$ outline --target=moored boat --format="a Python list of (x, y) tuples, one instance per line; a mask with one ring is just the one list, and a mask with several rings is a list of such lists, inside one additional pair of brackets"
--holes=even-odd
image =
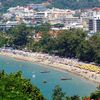
[(51, 71), (42, 71), (39, 73), (49, 73)]
[(43, 80), (42, 83), (47, 83), (47, 81), (45, 80)]
[(70, 78), (62, 77), (61, 80), (72, 80), (72, 78)]

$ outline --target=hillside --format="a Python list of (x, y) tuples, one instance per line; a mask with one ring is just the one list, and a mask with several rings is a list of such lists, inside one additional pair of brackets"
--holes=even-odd
[(18, 4), (19, 6), (26, 5), (32, 3), (39, 3), (47, 1), (48, 0), (0, 0), (0, 10), (1, 12), (5, 12), (9, 7), (17, 6)]
[(31, 3), (39, 3), (49, 1), (51, 3), (50, 7), (66, 8), (76, 9), (81, 8), (85, 8), (96, 7), (100, 7), (100, 0), (0, 0), (0, 11), (7, 11), (5, 10), (12, 6), (23, 5), (25, 5)]
[(54, 0), (54, 2), (52, 4), (53, 6), (61, 8), (69, 8), (73, 9), (84, 8), (99, 7), (100, 7), (100, 0)]

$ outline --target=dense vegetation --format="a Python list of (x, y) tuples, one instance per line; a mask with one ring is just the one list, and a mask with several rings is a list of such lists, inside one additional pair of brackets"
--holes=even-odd
[[(75, 29), (65, 30), (61, 31), (57, 36), (49, 34), (50, 29), (50, 25), (47, 23), (44, 24), (39, 26), (37, 26), (33, 28), (27, 28), (24, 24), (11, 29), (7, 31), (5, 32), (7, 33), (0, 33), (0, 46), (9, 46), (14, 48), (36, 52), (44, 52), (46, 53), (58, 55), (58, 56), (63, 57), (75, 58), (81, 60), (81, 61), (94, 62), (98, 64), (100, 64), (100, 33), (95, 33), (93, 36), (89, 37), (86, 32), (83, 32), (83, 31), (79, 29)], [(39, 39), (34, 39), (34, 35), (38, 33), (41, 34), (41, 38)]]
[(76, 9), (81, 8), (85, 8), (96, 7), (100, 7), (100, 0), (0, 0), (0, 1), (2, 4), (0, 9), (2, 10), (0, 11), (5, 11), (6, 10), (10, 7), (20, 5), (26, 5), (30, 3), (41, 3), (46, 1), (50, 1), (51, 4), (50, 7), (67, 8)]
[(45, 99), (38, 88), (37, 87), (32, 85), (30, 81), (31, 80), (25, 79), (22, 77), (22, 73), (20, 71), (16, 73), (12, 73), (8, 75), (9, 74), (7, 74), (3, 71), (1, 72), (0, 73), (0, 100), (45, 100)]
[(24, 6), (31, 3), (40, 3), (45, 1), (47, 0), (0, 0), (1, 4), (2, 2), (0, 10), (1, 12), (5, 12), (9, 7), (14, 7), (19, 5), (20, 6)]
[(54, 91), (53, 89), (53, 93), (52, 97), (53, 95), (53, 100), (99, 100), (100, 98), (100, 86), (98, 86), (96, 91), (90, 94), (90, 96), (82, 97), (81, 97), (77, 95), (71, 96), (73, 97), (66, 96), (66, 94), (62, 91), (61, 86), (60, 88), (58, 84), (57, 87), (56, 85)]
[(98, 7), (100, 7), (100, 1), (98, 0), (53, 0), (53, 1), (52, 5), (59, 8), (66, 8), (77, 9), (82, 8), (80, 9), (85, 8)]
[[(32, 85), (30, 81), (31, 80), (26, 79), (22, 77), (22, 72), (19, 71), (19, 72), (7, 74), (3, 71), (0, 71), (0, 100), (46, 100), (43, 96), (40, 91), (37, 87)], [(58, 84), (57, 87), (56, 85), (53, 91), (52, 98), (52, 100), (83, 100), (81, 99), (86, 100), (91, 100), (87, 98), (90, 98), (94, 100), (98, 100), (99, 97), (100, 99), (100, 86), (98, 86), (97, 90), (94, 92), (89, 95), (91, 96), (84, 97), (80, 97), (76, 95), (71, 97), (67, 96), (66, 95), (59, 86)]]

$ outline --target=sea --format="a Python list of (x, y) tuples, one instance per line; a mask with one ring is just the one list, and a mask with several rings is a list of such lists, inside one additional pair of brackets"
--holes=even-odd
[[(67, 96), (79, 95), (80, 96), (88, 96), (90, 93), (95, 91), (97, 86), (97, 84), (93, 82), (83, 78), (82, 77), (69, 72), (66, 72), (55, 69), (49, 66), (42, 65), (35, 63), (27, 61), (24, 61), (16, 59), (10, 57), (2, 56), (0, 54), (0, 70), (5, 70), (5, 72), (9, 74), (9, 73), (13, 72), (22, 71), (24, 79), (25, 78), (30, 79), (32, 84), (37, 86), (41, 91), (43, 94), (47, 99), (48, 100), (52, 100), (52, 97), (53, 91), (56, 85), (59, 85), (62, 89), (63, 92), (66, 93)], [(67, 78), (70, 80), (61, 80), (61, 78)]]

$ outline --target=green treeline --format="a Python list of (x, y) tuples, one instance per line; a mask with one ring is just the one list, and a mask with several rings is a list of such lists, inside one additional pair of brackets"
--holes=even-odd
[[(0, 71), (0, 100), (46, 100), (46, 99), (42, 94), (40, 90), (35, 86), (31, 84), (30, 80), (26, 79), (22, 77), (22, 73), (21, 71), (14, 73), (7, 74), (3, 71)], [(77, 95), (71, 97), (67, 96), (66, 95), (59, 86), (60, 85), (57, 85), (52, 92), (52, 100), (88, 100), (85, 98), (89, 98), (88, 97), (94, 100), (98, 100), (99, 97), (100, 99), (100, 86), (98, 86), (96, 91), (90, 94), (90, 96), (84, 97), (80, 97)]]
[[(51, 26), (47, 23), (44, 24), (39, 26), (37, 26), (28, 28), (23, 24), (14, 28), (13, 28), (9, 30), (4, 33), (1, 32), (0, 35), (0, 47), (7, 46), (17, 49), (25, 50), (29, 51), (38, 52), (42, 52), (57, 55), (61, 57), (65, 57), (74, 58), (81, 60), (81, 61), (94, 62), (97, 64), (100, 64), (100, 33), (95, 33), (93, 36), (89, 37), (86, 32), (83, 32), (83, 31), (79, 29), (75, 29), (65, 30), (61, 31), (60, 34), (56, 35), (57, 36), (49, 34), (50, 30), (51, 32), (50, 28)], [(34, 34), (35, 36), (38, 32), (39, 33), (41, 37), (41, 38), (38, 39), (34, 38)]]

